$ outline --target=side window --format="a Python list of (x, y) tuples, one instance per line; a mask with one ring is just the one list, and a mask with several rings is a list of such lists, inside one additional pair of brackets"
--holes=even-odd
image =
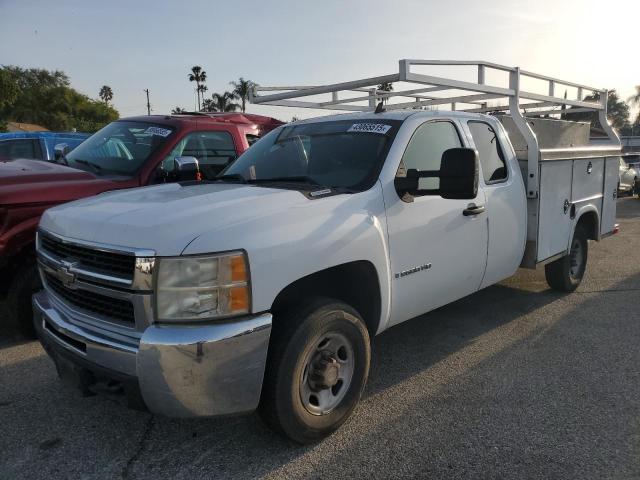
[(507, 170), (503, 152), (500, 146), (495, 129), (485, 122), (473, 121), (468, 123), (469, 128), (475, 145), (478, 152), (484, 179), (486, 184), (504, 181), (507, 177)]
[[(404, 153), (400, 168), (411, 169), (416, 169), (420, 171), (431, 170), (439, 170), (443, 152), (451, 148), (457, 148), (462, 146), (458, 133), (455, 127), (451, 122), (445, 121), (438, 121), (434, 122), (427, 122), (416, 129)], [(419, 189), (435, 189), (439, 188), (439, 178), (420, 178), (419, 183)]]
[(39, 152), (39, 148), (37, 148), (37, 140), (27, 139), (16, 139), (12, 140), (8, 140), (0, 142), (0, 157), (4, 158), (13, 159), (23, 158), (28, 159), (40, 159)]
[(260, 136), (252, 134), (246, 134), (246, 138), (249, 146), (251, 146), (257, 141), (260, 139)]
[(218, 174), (225, 166), (236, 158), (236, 152), (232, 137), (228, 132), (216, 131), (198, 132), (190, 133), (180, 140), (162, 162), (162, 167), (165, 172), (172, 172), (174, 167), (174, 158), (180, 156), (191, 156), (197, 158), (199, 162), (200, 168), (205, 178), (211, 178)]

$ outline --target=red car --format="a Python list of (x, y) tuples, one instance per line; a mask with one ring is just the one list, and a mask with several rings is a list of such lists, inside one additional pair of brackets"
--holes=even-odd
[(229, 113), (225, 114), (195, 114), (164, 116), (144, 116), (122, 119), (108, 125), (70, 152), (64, 144), (56, 145), (57, 164), (23, 159), (0, 163), (0, 294), (5, 294), (9, 322), (20, 327), (26, 333), (32, 332), (30, 295), (41, 286), (36, 267), (34, 243), (37, 226), (42, 212), (55, 205), (112, 190), (136, 187), (193, 178), (208, 178), (214, 176), (240, 155), (259, 137), (283, 123), (273, 118), (249, 114)]

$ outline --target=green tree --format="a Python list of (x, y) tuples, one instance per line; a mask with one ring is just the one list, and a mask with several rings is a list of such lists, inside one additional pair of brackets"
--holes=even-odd
[(42, 69), (23, 69), (19, 67), (8, 66), (1, 69), (3, 77), (9, 76), (17, 87), (16, 99), (9, 105), (3, 105), (0, 109), (0, 118), (21, 122), (40, 124), (51, 130), (70, 130), (74, 128), (79, 131), (94, 132), (111, 122), (119, 118), (118, 112), (113, 108), (100, 101), (93, 100), (70, 87), (68, 78), (62, 71), (49, 71)]
[(4, 69), (0, 69), (0, 132), (3, 132), (7, 130), (7, 118), (5, 118), (6, 113), (14, 104), (17, 98), (19, 91), (18, 86), (11, 74)]
[(113, 99), (113, 92), (110, 86), (105, 85), (103, 86), (102, 86), (99, 92), (99, 96), (104, 103), (108, 106), (109, 102)]
[(205, 99), (203, 107), (203, 111), (212, 112), (233, 112), (237, 111), (240, 106), (239, 104), (232, 102), (238, 98), (235, 94), (231, 92), (226, 91), (222, 94), (214, 93), (211, 99)]
[(186, 113), (186, 110), (180, 107), (176, 107), (170, 111), (172, 115), (182, 114)]
[(634, 104), (638, 106), (640, 106), (640, 85), (637, 85), (635, 86), (636, 92), (634, 95), (630, 96), (628, 100)]
[(196, 87), (198, 106), (198, 110), (201, 110), (201, 95), (202, 91), (200, 87), (206, 80), (207, 76), (206, 72), (199, 66), (194, 66), (191, 68), (191, 72), (188, 76), (189, 82), (196, 82)]
[[(611, 90), (608, 95), (607, 102), (607, 116), (613, 127), (619, 130), (628, 127), (629, 123), (630, 110), (628, 104), (619, 98), (618, 94), (615, 90)], [(599, 126), (598, 116), (596, 112), (578, 112), (572, 113), (570, 107), (564, 111), (561, 118), (576, 121), (590, 121), (593, 128)], [(596, 92), (585, 97), (583, 101), (592, 102), (598, 102), (600, 99), (600, 94)]]
[(236, 80), (229, 83), (234, 87), (232, 93), (236, 95), (241, 101), (241, 111), (244, 113), (246, 109), (246, 102), (254, 91), (257, 84), (249, 80), (246, 80), (241, 76), (236, 83)]

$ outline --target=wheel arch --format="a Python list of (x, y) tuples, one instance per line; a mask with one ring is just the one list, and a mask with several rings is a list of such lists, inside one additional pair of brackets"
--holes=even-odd
[(350, 305), (361, 315), (371, 336), (375, 335), (380, 327), (382, 307), (381, 288), (378, 273), (373, 263), (367, 260), (358, 260), (330, 267), (305, 276), (289, 284), (279, 292), (272, 303), (271, 310), (274, 314), (274, 321), (278, 317), (277, 313), (300, 304), (313, 297), (322, 296), (334, 298)]
[(574, 230), (580, 226), (584, 227), (587, 234), (587, 239), (600, 241), (600, 216), (596, 207), (592, 205), (587, 205), (580, 209), (576, 216)]

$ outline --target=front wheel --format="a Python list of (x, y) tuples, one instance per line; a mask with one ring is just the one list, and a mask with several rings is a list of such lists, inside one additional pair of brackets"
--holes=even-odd
[(259, 412), (263, 420), (274, 430), (301, 444), (308, 444), (319, 440), (336, 430), (349, 416), (358, 402), (366, 383), (371, 355), (368, 331), (358, 313), (348, 305), (335, 300), (319, 299), (304, 307), (291, 310), (275, 318)]
[(6, 305), (7, 315), (7, 324), (29, 338), (36, 338), (36, 334), (33, 322), (33, 317), (31, 299), (32, 295), (42, 287), (35, 260), (28, 259), (16, 267), (16, 273), (11, 282), (7, 295)]
[(588, 253), (588, 240), (586, 231), (582, 226), (578, 225), (575, 230), (569, 254), (555, 261), (545, 265), (545, 277), (550, 287), (556, 290), (567, 292), (573, 292), (580, 284), (583, 278), (586, 268)]

